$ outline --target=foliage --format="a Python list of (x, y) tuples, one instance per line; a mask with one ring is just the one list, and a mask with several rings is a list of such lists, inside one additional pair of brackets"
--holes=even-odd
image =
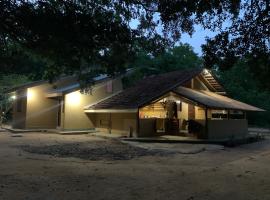
[(191, 46), (187, 44), (181, 44), (173, 48), (169, 49), (162, 54), (155, 56), (150, 55), (145, 52), (139, 52), (130, 66), (135, 70), (131, 75), (124, 79), (125, 86), (128, 87), (145, 76), (173, 71), (182, 69), (197, 68), (202, 65), (202, 60), (198, 56), (193, 50)]
[[(114, 0), (110, 1), (106, 0), (69, 0), (65, 1), (49, 0), (36, 0), (32, 1), (18, 0), (1, 0), (0, 5), (0, 47), (1, 51), (8, 51), (7, 47), (10, 43), (18, 45), (25, 51), (40, 57), (45, 60), (44, 77), (51, 79), (64, 73), (85, 73), (89, 71), (93, 71), (97, 68), (101, 69), (110, 74), (124, 71), (138, 48), (142, 49), (154, 56), (161, 53), (167, 48), (178, 42), (183, 32), (192, 34), (194, 30), (194, 24), (213, 24), (213, 26), (220, 26), (222, 19), (234, 16), (238, 14), (240, 4), (240, 0), (235, 1), (188, 1), (184, 0), (174, 1), (157, 1), (151, 0), (147, 1), (137, 0)], [(130, 21), (138, 21), (137, 27), (130, 27)], [(6, 68), (11, 68), (13, 65), (1, 65)], [(221, 20), (214, 20), (218, 17)]]
[(14, 74), (0, 74), (0, 126), (2, 122), (2, 121), (6, 119), (3, 118), (7, 117), (7, 113), (10, 111), (13, 99), (12, 99), (10, 94), (6, 94), (5, 91), (6, 89), (28, 82), (29, 80), (26, 76), (22, 75)]
[(241, 60), (234, 65), (231, 69), (221, 72), (217, 72), (217, 75), (224, 86), (228, 94), (233, 98), (258, 107), (267, 110), (267, 112), (259, 112), (251, 113), (253, 112), (248, 113), (248, 117), (250, 125), (266, 126), (270, 126), (270, 112), (269, 114), (270, 106), (270, 92), (266, 90), (263, 90), (259, 88), (260, 83), (258, 80), (254, 79), (252, 74), (247, 66), (247, 60)]
[[(16, 74), (24, 74), (25, 75), (32, 80), (39, 80), (43, 78), (43, 74), (46, 64), (45, 60), (36, 56), (35, 56), (29, 52), (28, 52), (16, 45), (8, 44), (10, 45), (7, 45), (5, 50), (1, 49), (0, 50), (0, 58), (1, 74), (15, 74), (14, 76), (16, 76)], [(15, 82), (17, 78), (21, 79), (18, 77), (15, 77)]]
[[(143, 50), (146, 55), (158, 56), (166, 50), (179, 42), (182, 33), (187, 33), (191, 35), (194, 31), (194, 25), (200, 25), (205, 28), (220, 33), (212, 39), (208, 39), (207, 44), (203, 46), (205, 67), (214, 67), (218, 65), (221, 70), (228, 69), (241, 58), (249, 56), (250, 63), (256, 63), (259, 59), (260, 65), (250, 65), (250, 71), (261, 79), (269, 77), (270, 73), (269, 39), (270, 31), (270, 10), (269, 0), (243, 1), (238, 0), (214, 1), (199, 0), (195, 1), (189, 0), (166, 1), (118, 0), (75, 0), (58, 1), (54, 0), (36, 0), (32, 1), (18, 0), (1, 0), (0, 5), (0, 55), (4, 55), (7, 59), (1, 58), (1, 68), (12, 71), (14, 66), (11, 62), (17, 55), (20, 59), (21, 54), (12, 55), (8, 54), (10, 44), (18, 46), (29, 55), (40, 58), (43, 64), (40, 71), (44, 77), (51, 80), (62, 74), (87, 73), (97, 73), (101, 70), (112, 75), (117, 72), (123, 72), (134, 58), (137, 52)], [(261, 86), (270, 89), (269, 81), (261, 81)], [(131, 21), (137, 22), (136, 26), (130, 26)], [(22, 68), (27, 68), (25, 64)]]
[(227, 28), (221, 30), (219, 34), (213, 38), (209, 38), (203, 47), (205, 67), (213, 67), (217, 64), (221, 70), (226, 70), (230, 68), (241, 59), (247, 59), (248, 61), (246, 64), (253, 75), (253, 78), (260, 80), (259, 86), (270, 91), (270, 81), (266, 81), (270, 75), (270, 5), (269, 0), (259, 0), (253, 1), (247, 0), (249, 1), (242, 1), (241, 6), (241, 12), (239, 16), (231, 21)]

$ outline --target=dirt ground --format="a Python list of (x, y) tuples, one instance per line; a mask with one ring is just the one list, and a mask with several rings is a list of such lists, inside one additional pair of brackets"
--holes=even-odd
[(0, 200), (83, 200), (87, 199), (104, 200), (131, 200), (136, 199), (163, 200), (167, 199), (172, 200), (209, 200), (223, 200), (227, 199), (248, 200), (270, 200), (270, 139), (254, 143), (231, 148), (214, 145), (182, 144), (162, 144), (122, 143), (116, 140), (103, 139), (87, 135), (63, 135), (40, 133), (13, 134), (5, 132), (0, 132)]

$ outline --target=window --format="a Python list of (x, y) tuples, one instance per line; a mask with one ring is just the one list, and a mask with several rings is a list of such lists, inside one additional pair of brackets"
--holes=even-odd
[(101, 119), (100, 121), (100, 125), (103, 126), (109, 126), (109, 120), (107, 120)]
[(212, 118), (215, 119), (227, 119), (228, 117), (227, 111), (223, 110), (212, 110)]
[(232, 110), (234, 111), (230, 111), (230, 116), (229, 114), (230, 119), (244, 119), (245, 117), (245, 115), (243, 111), (238, 111)]

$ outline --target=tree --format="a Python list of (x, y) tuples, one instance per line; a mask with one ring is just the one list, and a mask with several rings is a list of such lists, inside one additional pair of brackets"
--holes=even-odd
[[(46, 68), (44, 69), (45, 77), (52, 79), (62, 73), (84, 73), (98, 69), (103, 70), (109, 74), (124, 71), (127, 65), (132, 58), (138, 47), (142, 48), (150, 54), (155, 55), (162, 53), (167, 47), (171, 47), (175, 42), (179, 41), (182, 32), (193, 33), (193, 25), (197, 23), (205, 23), (205, 20), (209, 18), (213, 19), (216, 15), (223, 16), (227, 13), (237, 14), (240, 1), (227, 1), (223, 2), (215, 1), (187, 1), (183, 0), (173, 1), (169, 1), (115, 0), (111, 1), (101, 0), (69, 0), (65, 1), (47, 0), (37, 0), (33, 1), (23, 0), (2, 0), (0, 3), (0, 46), (2, 51), (8, 50), (7, 46), (11, 43), (19, 46), (26, 51), (41, 57), (46, 64)], [(130, 28), (130, 20), (137, 20), (139, 23), (136, 28)], [(13, 66), (5, 65), (6, 69)], [(162, 31), (158, 31), (161, 26)]]
[[(148, 54), (156, 56), (180, 41), (182, 33), (192, 34), (194, 30), (194, 25), (198, 24), (208, 29), (222, 32), (217, 37), (210, 39), (204, 47), (204, 54), (205, 66), (212, 67), (217, 65), (222, 69), (227, 69), (243, 57), (249, 57), (251, 63), (259, 59), (261, 64), (259, 70), (253, 66), (250, 72), (257, 73), (262, 77), (269, 75), (269, 33), (270, 27), (269, 0), (250, 0), (246, 1), (234, 0), (218, 1), (198, 0), (194, 1), (180, 0), (171, 1), (167, 0), (150, 1), (136, 0), (68, 0), (64, 1), (50, 0), (1, 0), (0, 5), (0, 48), (5, 51), (9, 43), (18, 45), (26, 51), (41, 57), (46, 65), (44, 72), (46, 78), (52, 79), (64, 73), (87, 73), (102, 70), (110, 74), (124, 71), (135, 54), (139, 49), (143, 49)], [(134, 28), (129, 27), (132, 20), (138, 21), (138, 25)], [(224, 30), (224, 22), (229, 26)], [(269, 88), (269, 84), (265, 85)]]
[(8, 112), (10, 112), (12, 104), (12, 103), (14, 100), (15, 96), (11, 96), (10, 94), (6, 94), (5, 91), (8, 87), (9, 88), (25, 83), (30, 80), (25, 76), (16, 74), (8, 74), (10, 75), (4, 74), (0, 74), (0, 124), (2, 127), (2, 122), (6, 122), (4, 121), (7, 120), (8, 115), (7, 117)]
[(224, 86), (228, 94), (232, 97), (239, 100), (264, 109), (268, 111), (264, 112), (259, 112), (251, 113), (253, 112), (248, 113), (249, 123), (253, 125), (262, 126), (270, 126), (270, 117), (269, 113), (270, 107), (270, 102), (267, 100), (270, 99), (270, 92), (264, 89), (260, 89), (260, 82), (258, 79), (254, 79), (251, 71), (246, 67), (249, 61), (243, 59), (234, 64), (234, 66), (227, 70), (223, 71), (217, 71), (217, 75)]
[(193, 50), (191, 46), (187, 44), (181, 44), (173, 48), (167, 50), (162, 54), (155, 56), (150, 55), (143, 51), (140, 51), (135, 57), (133, 61), (130, 66), (134, 69), (133, 73), (125, 79), (125, 83), (126, 87), (127, 87), (133, 84), (137, 81), (141, 79), (145, 76), (156, 74), (164, 73), (172, 71), (184, 69), (197, 68), (202, 66), (202, 60), (198, 56)]
[(241, 8), (242, 13), (236, 18), (232, 20), (230, 25), (219, 34), (213, 38), (209, 38), (207, 42), (203, 47), (205, 66), (208, 67), (218, 66), (222, 70), (230, 69), (236, 63), (240, 60), (244, 59), (247, 61), (245, 66), (253, 74), (253, 78), (260, 80), (259, 84), (261, 88), (264, 88), (270, 91), (270, 82), (267, 80), (270, 75), (270, 4), (270, 0), (258, 0), (254, 1), (251, 0), (247, 1), (242, 1)]
[[(34, 80), (39, 80), (43, 78), (43, 74), (46, 67), (46, 63), (45, 60), (39, 57), (35, 56), (29, 52), (26, 51), (19, 46), (14, 44), (10, 44), (6, 46), (6, 49), (0, 49), (0, 58), (1, 74), (5, 74), (6, 75), (10, 74), (16, 76), (16, 74), (21, 74), (26, 75), (29, 79)], [(17, 80), (17, 77), (14, 78)]]

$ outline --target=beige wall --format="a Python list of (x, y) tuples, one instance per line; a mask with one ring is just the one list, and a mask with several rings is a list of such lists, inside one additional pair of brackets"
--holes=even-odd
[(139, 124), (140, 129), (138, 130), (140, 130), (138, 136), (140, 137), (157, 136), (156, 129), (156, 118), (150, 118), (148, 119), (140, 119)]
[[(13, 116), (12, 127), (15, 128), (27, 129), (36, 128), (56, 128), (57, 124), (57, 113), (58, 101), (55, 99), (48, 99), (45, 95), (47, 91), (52, 90), (56, 86), (60, 87), (65, 85), (71, 81), (75, 81), (75, 77), (68, 77), (56, 82), (52, 84), (46, 83), (26, 89), (22, 90), (16, 91), (16, 99), (13, 105)], [(17, 112), (17, 103), (19, 98), (23, 98), (22, 112)]]
[(84, 112), (84, 107), (91, 103), (95, 97), (91, 95), (85, 95), (80, 93), (80, 91), (76, 91), (65, 95), (64, 100), (65, 98), (64, 105), (64, 113), (62, 109), (62, 121), (63, 123), (61, 128), (66, 129), (83, 129), (94, 128), (93, 123), (90, 117), (87, 116)]
[(205, 119), (205, 110), (203, 108), (196, 106), (195, 107), (195, 119), (200, 119), (198, 120)]
[(192, 79), (193, 81), (193, 89), (200, 90), (209, 90), (205, 84), (197, 77), (196, 77)]
[(188, 120), (188, 104), (184, 102), (182, 102), (182, 111), (178, 111), (178, 118), (180, 118), (182, 120)]
[[(47, 98), (46, 93), (54, 88), (54, 86), (62, 87), (71, 82), (75, 81), (73, 77), (69, 77), (57, 82), (53, 84), (46, 83), (33, 87), (23, 90), (24, 95), (20, 94), (16, 94), (16, 96), (24, 96), (22, 112), (17, 112), (16, 100), (13, 106), (13, 122), (12, 124), (13, 128), (25, 128), (29, 129), (34, 128), (50, 128), (54, 129), (57, 128), (58, 109), (59, 105), (59, 100), (55, 98)], [(67, 129), (86, 129), (94, 127), (94, 123), (95, 119), (90, 115), (85, 114), (84, 107), (90, 104), (96, 103), (102, 99), (110, 96), (114, 93), (122, 90), (122, 83), (121, 78), (117, 78), (112, 81), (112, 91), (107, 93), (107, 82), (100, 83), (94, 86), (91, 95), (86, 95), (82, 94), (78, 91), (72, 92), (64, 96), (63, 104), (61, 107), (61, 126), (58, 128)]]
[(26, 127), (24, 128), (56, 128), (57, 122), (57, 115), (58, 101), (54, 99), (50, 99), (45, 96), (45, 91), (46, 91), (52, 87), (50, 84), (43, 84), (38, 86), (29, 88), (27, 90), (27, 101), (26, 122)]
[[(26, 90), (19, 90), (21, 91), (16, 91), (16, 93), (14, 94), (16, 98), (13, 104), (13, 108), (12, 111), (13, 113), (12, 128), (23, 129), (25, 128), (26, 110), (27, 101), (26, 98)], [(21, 110), (20, 112), (17, 108), (18, 101), (21, 101)]]
[(88, 113), (89, 116), (93, 116), (95, 120), (95, 126), (98, 130), (106, 132), (110, 132), (110, 130), (112, 134), (116, 133), (117, 134), (121, 134), (127, 136), (128, 136), (130, 131), (132, 130), (134, 136), (137, 132), (137, 113), (92, 113)]
[(116, 78), (118, 79), (114, 79), (112, 83), (113, 87), (113, 91), (111, 92), (107, 92), (107, 82), (104, 82), (93, 86), (92, 90), (92, 94), (81, 94), (79, 90), (71, 93), (66, 94), (64, 98), (65, 99), (64, 104), (64, 110), (62, 110), (62, 124), (61, 128), (64, 129), (86, 129), (93, 128), (95, 127), (94, 122), (95, 124), (95, 115), (93, 114), (87, 114), (84, 112), (84, 108), (89, 105), (93, 104), (101, 100), (110, 96), (114, 93), (118, 92), (122, 90), (122, 83), (121, 78)]
[(209, 120), (208, 123), (208, 139), (223, 139), (238, 138), (242, 138), (246, 136), (248, 131), (248, 125), (247, 120), (243, 119), (237, 120), (230, 119), (232, 120)]

